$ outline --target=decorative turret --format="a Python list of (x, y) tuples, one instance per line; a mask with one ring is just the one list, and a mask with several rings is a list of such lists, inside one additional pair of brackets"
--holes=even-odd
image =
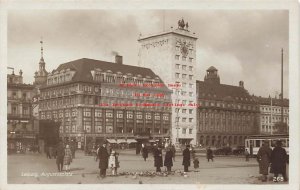
[(35, 71), (35, 77), (34, 77), (35, 79), (34, 83), (35, 85), (39, 85), (39, 86), (46, 83), (48, 73), (45, 68), (45, 64), (46, 64), (43, 57), (43, 42), (42, 38), (40, 42), (41, 46), (41, 57), (39, 63), (39, 69), (36, 73)]
[(220, 84), (220, 78), (218, 74), (218, 70), (214, 67), (212, 66), (207, 69), (207, 73), (204, 79), (204, 83), (205, 82), (216, 84)]

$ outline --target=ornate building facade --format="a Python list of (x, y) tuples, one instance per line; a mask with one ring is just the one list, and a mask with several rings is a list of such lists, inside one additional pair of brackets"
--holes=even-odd
[(196, 81), (195, 77), (196, 65), (196, 45), (197, 37), (189, 29), (189, 24), (182, 19), (178, 21), (178, 28), (172, 28), (157, 34), (141, 36), (138, 40), (140, 44), (139, 57), (139, 66), (150, 68), (161, 77), (163, 81), (167, 84), (169, 89), (173, 90), (172, 99), (172, 103), (176, 106), (172, 106), (172, 143), (189, 144), (196, 144), (196, 108), (195, 104), (197, 103), (196, 94)]
[(254, 97), (250, 95), (244, 87), (243, 81), (239, 81), (239, 86), (236, 86), (221, 84), (217, 69), (212, 66), (207, 71), (204, 81), (197, 81), (197, 94), (199, 106), (197, 112), (197, 137), (198, 143), (204, 146), (211, 146), (215, 147), (244, 145), (245, 138), (249, 135), (257, 134), (259, 129), (259, 108), (255, 101)]
[[(259, 97), (255, 97), (256, 101), (259, 106), (260, 114), (260, 121), (259, 130), (260, 134), (271, 134), (278, 133), (278, 129), (275, 124), (281, 122), (281, 118), (282, 100), (277, 98), (277, 97), (273, 98), (269, 97), (270, 98)], [(287, 99), (283, 99), (283, 123), (286, 123), (288, 128), (289, 124), (289, 100)]]
[(39, 106), (40, 119), (52, 119), (61, 123), (60, 128), (60, 132), (61, 136), (76, 139), (77, 142), (84, 143), (84, 141), (101, 141), (105, 139), (114, 139), (118, 141), (126, 140), (157, 139), (170, 138), (171, 122), (171, 107), (161, 105), (171, 103), (171, 91), (167, 89), (162, 80), (150, 69), (135, 66), (123, 65), (121, 56), (116, 56), (116, 63), (107, 62), (85, 58), (62, 64), (47, 76), (47, 84), (39, 89), (41, 90)]
[(19, 152), (23, 151), (28, 147), (32, 145), (36, 144), (36, 136), (38, 131), (34, 128), (33, 121), (34, 123), (32, 112), (32, 98), (34, 95), (34, 86), (29, 84), (24, 84), (22, 75), (23, 73), (20, 69), (19, 75), (17, 75), (13, 72), (7, 75), (7, 122), (8, 144), (8, 150), (11, 151), (19, 151)]

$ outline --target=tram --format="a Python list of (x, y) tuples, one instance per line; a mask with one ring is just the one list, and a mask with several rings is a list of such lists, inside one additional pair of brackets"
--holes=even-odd
[(259, 149), (262, 145), (264, 141), (269, 141), (270, 148), (274, 148), (276, 144), (277, 143), (275, 142), (280, 140), (282, 142), (282, 146), (286, 151), (288, 155), (289, 153), (289, 135), (285, 134), (276, 134), (272, 135), (252, 135), (245, 139), (245, 148), (250, 154), (251, 155), (257, 155)]

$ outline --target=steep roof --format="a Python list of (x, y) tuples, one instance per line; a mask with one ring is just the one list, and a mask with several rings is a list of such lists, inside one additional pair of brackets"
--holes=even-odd
[(62, 64), (55, 70), (52, 72), (59, 71), (70, 68), (69, 69), (77, 71), (74, 77), (73, 76), (73, 80), (88, 81), (92, 81), (92, 76), (90, 72), (92, 70), (96, 68), (103, 70), (101, 71), (107, 71), (109, 70), (113, 73), (121, 72), (123, 74), (131, 73), (134, 76), (140, 75), (144, 77), (148, 76), (152, 78), (158, 77), (151, 69), (140, 67), (128, 65), (120, 64), (109, 62), (84, 58), (80, 59), (69, 62)]
[(59, 72), (62, 70), (66, 70), (68, 69), (72, 70), (76, 72), (72, 79), (72, 82), (93, 82), (93, 78), (91, 72), (91, 71), (95, 69), (99, 69), (104, 72), (108, 71), (112, 73), (117, 74), (122, 73), (123, 75), (128, 74), (130, 73), (132, 77), (136, 77), (138, 76), (144, 78), (149, 78), (153, 79), (158, 78), (159, 82), (165, 85), (161, 88), (163, 89), (167, 89), (166, 85), (164, 83), (160, 77), (154, 73), (151, 69), (142, 67), (127, 65), (110, 62), (106, 62), (104, 61), (85, 58), (84, 58), (72, 61), (59, 65), (57, 69), (53, 70), (52, 73)]
[(218, 84), (214, 83), (214, 84), (202, 81), (197, 81), (196, 80), (198, 97), (201, 99), (212, 99), (216, 100), (227, 101), (245, 103), (255, 103), (254, 98), (249, 94), (247, 90), (242, 87), (229, 85), (222, 84)]

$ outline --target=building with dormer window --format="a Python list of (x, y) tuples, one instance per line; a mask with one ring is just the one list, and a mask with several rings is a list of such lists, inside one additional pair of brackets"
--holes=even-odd
[(244, 145), (245, 139), (248, 135), (258, 134), (259, 128), (259, 106), (257, 105), (254, 97), (250, 95), (244, 87), (243, 81), (239, 81), (239, 86), (221, 84), (217, 69), (213, 66), (207, 69), (207, 73), (203, 81), (197, 81), (197, 94), (199, 106), (197, 110), (197, 142), (203, 146), (221, 147), (224, 146), (239, 146)]
[(171, 103), (171, 95), (172, 91), (168, 90), (162, 80), (150, 69), (122, 64), (122, 56), (116, 56), (116, 63), (107, 62), (85, 58), (62, 64), (50, 73), (48, 73), (46, 85), (40, 88), (41, 93), (40, 96), (39, 107), (40, 119), (50, 119), (60, 122), (60, 137), (75, 139), (79, 144), (93, 142), (100, 142), (106, 139), (113, 141), (130, 139), (140, 141), (143, 139), (159, 139), (170, 138), (171, 133), (171, 107), (161, 105)]

